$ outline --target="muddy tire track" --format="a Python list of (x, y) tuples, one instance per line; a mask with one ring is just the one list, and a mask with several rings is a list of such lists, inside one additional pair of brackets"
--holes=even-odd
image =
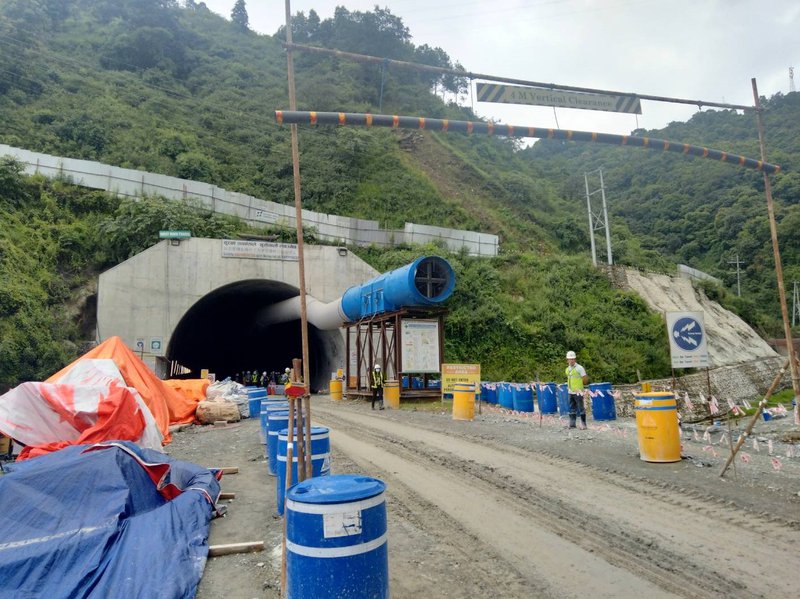
[[(792, 584), (763, 576), (764, 571), (781, 564), (792, 571), (790, 557), (798, 539), (797, 532), (781, 523), (755, 519), (753, 515), (730, 506), (723, 521), (712, 521), (703, 514), (709, 500), (698, 495), (657, 486), (610, 471), (600, 471), (573, 460), (511, 447), (483, 437), (479, 440), (365, 415), (346, 409), (331, 410), (324, 407), (315, 414), (336, 432), (332, 439), (357, 431), (357, 443), (349, 442), (344, 450), (356, 450), (376, 453), (385, 452), (411, 466), (436, 473), (443, 486), (463, 485), (490, 499), (482, 513), (484, 519), (506, 517), (505, 526), (527, 526), (567, 557), (561, 567), (556, 559), (545, 560), (540, 552), (522, 552), (518, 558), (504, 560), (540, 591), (557, 588), (560, 596), (573, 594), (563, 578), (582, 574), (588, 577), (581, 583), (596, 596), (620, 596), (620, 577), (631, 576), (626, 585), (639, 584), (652, 596), (686, 596), (765, 597), (792, 594)], [(488, 538), (485, 528), (456, 517), (461, 528), (470, 531), (471, 543), (484, 544), (496, 554), (504, 553), (496, 538)], [(386, 472), (404, 487), (398, 504), (422, 505), (413, 477)], [(592, 560), (605, 564), (608, 572), (597, 572), (598, 564), (586, 566)]]

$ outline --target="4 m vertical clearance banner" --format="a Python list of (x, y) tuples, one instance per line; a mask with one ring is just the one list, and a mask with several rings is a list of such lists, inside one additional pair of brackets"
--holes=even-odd
[(642, 114), (641, 103), (638, 97), (622, 95), (608, 95), (565, 91), (497, 84), (476, 83), (476, 93), (478, 102), (519, 104), (549, 106), (569, 108), (617, 112), (635, 114)]

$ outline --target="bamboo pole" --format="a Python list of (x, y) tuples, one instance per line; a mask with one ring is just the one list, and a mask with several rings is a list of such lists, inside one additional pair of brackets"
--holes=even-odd
[(787, 358), (765, 394), (764, 398), (759, 401), (758, 408), (748, 424), (744, 432), (738, 440), (735, 447), (731, 446), (731, 452), (725, 464), (718, 475), (722, 477), (751, 432), (756, 422), (761, 415), (766, 404), (772, 395), (782, 379), (790, 362)]
[[(298, 397), (296, 403), (297, 416), (296, 420), (297, 424), (295, 452), (297, 457), (298, 465), (298, 482), (306, 479), (305, 457), (306, 446), (304, 438), (304, 422), (303, 397)], [(302, 370), (302, 360), (296, 358), (292, 360), (293, 366), (293, 377), (295, 382), (301, 383), (299, 374)]]
[[(781, 258), (779, 249), (771, 185), (768, 175), (764, 172), (763, 176), (769, 219), (770, 229), (781, 310), (787, 347), (792, 386), (795, 397), (794, 425), (800, 424), (800, 376), (794, 348), (793, 339), (787, 306)], [(766, 162), (765, 135), (761, 107), (755, 78), (751, 79), (756, 111), (761, 158), (762, 162)]]
[[(297, 126), (291, 125), (291, 143), (297, 239), (298, 253), (298, 270), (300, 298), (303, 374), (303, 382), (306, 387), (306, 393), (308, 412), (306, 416), (306, 428), (310, 433), (310, 419), (309, 372), (308, 329), (304, 257), (304, 244), (302, 218), (301, 182), (299, 164), (299, 146)], [(292, 110), (296, 110), (295, 78), (292, 47), (292, 32), (290, 0), (285, 0), (285, 6), (287, 57), (287, 65), (289, 104)], [(302, 469), (305, 475), (306, 462), (310, 463), (310, 455), (302, 465)], [(298, 446), (298, 464), (300, 472), (300, 459), (302, 449)]]

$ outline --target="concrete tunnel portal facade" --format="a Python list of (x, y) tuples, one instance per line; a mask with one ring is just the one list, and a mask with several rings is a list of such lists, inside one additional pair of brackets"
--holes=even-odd
[[(190, 369), (190, 376), (199, 378), (201, 369), (207, 369), (219, 378), (250, 370), (283, 372), (293, 358), (302, 358), (302, 337), (299, 316), (274, 322), (264, 318), (272, 306), (299, 296), (299, 271), (296, 245), (251, 241), (193, 238), (176, 243), (164, 240), (100, 275), (98, 286), (97, 331), (98, 342), (117, 335), (161, 376), (166, 376), (165, 365), (172, 360)], [(328, 246), (305, 246), (306, 296), (309, 302), (328, 303), (340, 297), (348, 289), (380, 274), (347, 249)], [(330, 374), (346, 364), (344, 331), (338, 327), (322, 329), (309, 322), (309, 362), (311, 390), (327, 389)]]
[[(221, 378), (252, 370), (283, 373), (285, 367), (291, 366), (292, 359), (302, 356), (301, 320), (296, 320), (274, 324), (261, 324), (259, 317), (263, 310), (273, 304), (299, 295), (299, 289), (279, 281), (257, 280), (246, 280), (227, 285), (211, 292), (202, 298), (187, 311), (177, 324), (167, 346), (165, 357), (189, 368), (195, 373), (206, 368)], [(309, 371), (312, 390), (326, 388), (331, 373), (343, 365), (344, 348), (341, 334), (335, 330), (321, 330), (309, 323)]]

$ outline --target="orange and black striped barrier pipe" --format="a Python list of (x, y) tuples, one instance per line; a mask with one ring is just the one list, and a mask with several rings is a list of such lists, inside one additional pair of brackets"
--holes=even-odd
[(772, 174), (780, 173), (780, 166), (759, 160), (714, 149), (654, 138), (581, 131), (498, 124), (487, 122), (476, 122), (392, 115), (375, 115), (367, 113), (347, 113), (304, 111), (287, 111), (279, 110), (275, 112), (278, 124), (348, 125), (372, 127), (387, 127), (397, 129), (418, 129), (434, 131), (494, 135), (519, 138), (542, 138), (569, 141), (594, 142), (674, 152), (711, 159)]

